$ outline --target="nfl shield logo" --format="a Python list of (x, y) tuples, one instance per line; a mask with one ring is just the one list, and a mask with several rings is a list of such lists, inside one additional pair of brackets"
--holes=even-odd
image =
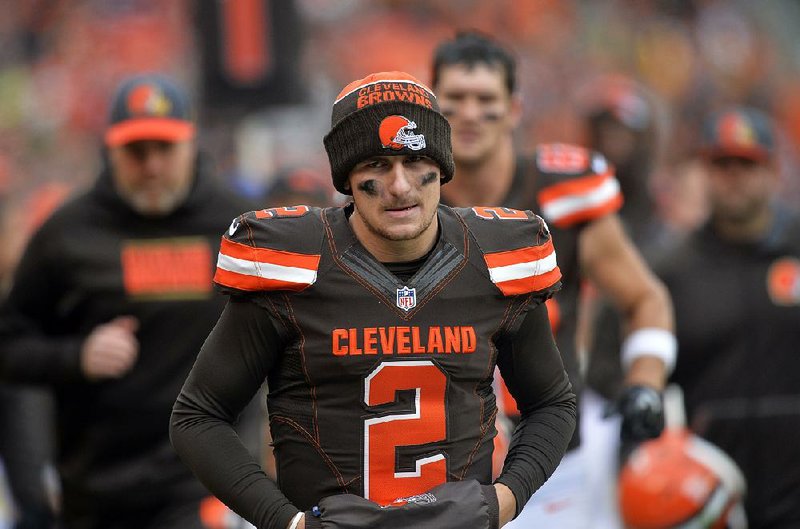
[(412, 309), (416, 306), (416, 292), (415, 288), (409, 288), (405, 286), (397, 290), (397, 298), (396, 303), (399, 308), (405, 311), (408, 311)]

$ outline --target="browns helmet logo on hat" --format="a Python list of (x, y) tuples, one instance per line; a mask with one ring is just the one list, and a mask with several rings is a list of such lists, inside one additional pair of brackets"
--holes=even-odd
[(735, 113), (731, 113), (722, 117), (718, 125), (719, 143), (723, 146), (731, 145), (736, 146), (753, 146), (757, 144), (757, 138), (754, 130), (750, 123), (739, 114)]
[(134, 88), (128, 95), (127, 100), (127, 108), (131, 115), (144, 115), (163, 116), (169, 114), (172, 106), (169, 100), (159, 88), (160, 87), (150, 84), (144, 84)]
[(761, 163), (769, 161), (774, 154), (775, 142), (773, 130), (774, 126), (770, 118), (757, 109), (748, 107), (735, 107), (713, 115), (707, 119), (704, 128), (704, 143), (699, 153), (712, 160), (727, 157), (735, 157), (749, 159)]
[(331, 116), (331, 129), (323, 140), (331, 168), (331, 176), (335, 189), (344, 194), (351, 194), (347, 181), (351, 171), (359, 162), (373, 157), (406, 154), (410, 151), (423, 155), (435, 162), (441, 170), (441, 184), (448, 182), (454, 174), (455, 166), (452, 156), (449, 124), (441, 113), (434, 93), (416, 78), (405, 72), (391, 71), (374, 73), (350, 83), (341, 91), (334, 101)]
[(414, 151), (420, 150), (426, 148), (425, 138), (423, 134), (415, 134), (411, 131), (417, 128), (416, 123), (403, 116), (397, 115), (391, 115), (382, 120), (379, 127), (379, 135), (383, 148), (389, 148), (395, 150), (399, 150), (406, 147)]

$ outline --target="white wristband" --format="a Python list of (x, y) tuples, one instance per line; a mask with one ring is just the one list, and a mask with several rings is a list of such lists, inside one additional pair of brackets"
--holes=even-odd
[(634, 331), (626, 338), (622, 346), (621, 359), (623, 367), (627, 372), (634, 360), (644, 356), (651, 356), (661, 359), (664, 363), (667, 374), (671, 373), (675, 365), (677, 353), (677, 341), (675, 335), (670, 331), (660, 328), (642, 328)]
[(303, 512), (298, 512), (292, 519), (289, 524), (287, 528), (288, 529), (296, 529), (303, 515)]

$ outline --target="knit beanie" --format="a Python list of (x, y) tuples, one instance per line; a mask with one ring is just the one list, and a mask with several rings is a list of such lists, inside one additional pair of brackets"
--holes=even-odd
[(342, 90), (334, 102), (332, 112), (332, 128), (323, 140), (329, 158), (334, 188), (344, 194), (352, 194), (351, 190), (345, 188), (348, 176), (357, 163), (374, 156), (423, 154), (435, 161), (440, 167), (442, 185), (452, 179), (454, 171), (449, 123), (439, 111), (437, 100), (433, 92), (414, 77), (406, 73), (396, 71), (375, 73), (351, 83)]

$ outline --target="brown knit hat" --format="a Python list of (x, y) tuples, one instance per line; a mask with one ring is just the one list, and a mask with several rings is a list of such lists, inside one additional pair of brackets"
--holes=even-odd
[(437, 100), (432, 91), (408, 73), (394, 71), (375, 73), (347, 85), (337, 97), (332, 110), (332, 128), (323, 140), (329, 158), (334, 187), (343, 194), (353, 194), (345, 186), (350, 173), (356, 164), (373, 156), (418, 154), (426, 156), (437, 162), (442, 172), (441, 183), (447, 183), (452, 177), (455, 169), (452, 153), (449, 123), (439, 111)]

